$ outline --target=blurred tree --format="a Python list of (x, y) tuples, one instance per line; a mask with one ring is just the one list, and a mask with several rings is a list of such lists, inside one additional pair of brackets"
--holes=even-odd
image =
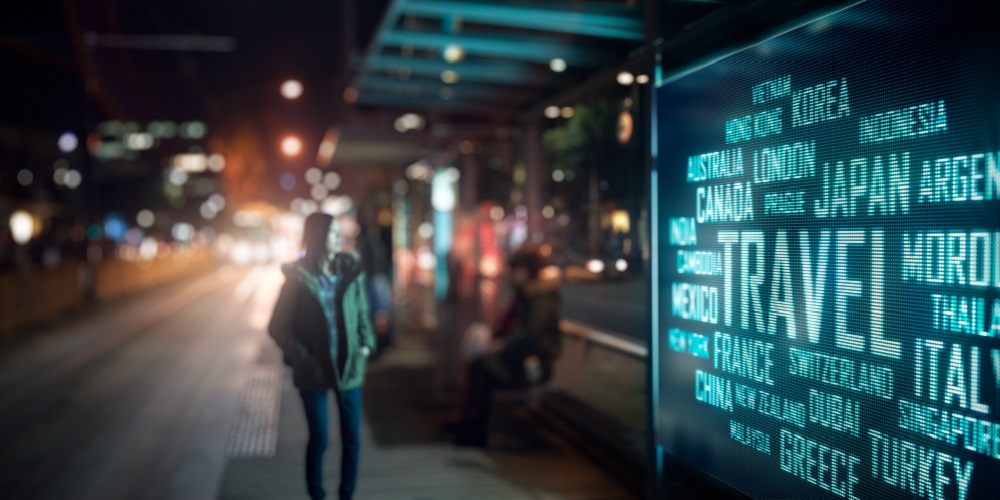
[(611, 96), (603, 96), (590, 102), (578, 104), (574, 107), (574, 114), (561, 125), (544, 131), (542, 139), (550, 164), (550, 174), (556, 170), (563, 171), (568, 184), (586, 174), (586, 197), (574, 199), (582, 192), (578, 189), (567, 189), (565, 193), (569, 206), (579, 206), (587, 212), (587, 236), (588, 250), (591, 256), (597, 255), (600, 244), (600, 180), (608, 176), (606, 170), (612, 166), (618, 149), (615, 132), (615, 118), (617, 114), (617, 99)]

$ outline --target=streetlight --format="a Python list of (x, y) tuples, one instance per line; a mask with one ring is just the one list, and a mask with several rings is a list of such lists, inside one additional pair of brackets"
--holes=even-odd
[(302, 141), (295, 135), (285, 136), (281, 142), (281, 148), (282, 152), (285, 156), (292, 157), (299, 155), (303, 147)]
[(283, 97), (289, 100), (294, 100), (301, 96), (304, 89), (302, 83), (297, 80), (290, 79), (283, 82), (281, 85), (280, 91)]
[(9, 222), (10, 230), (14, 241), (18, 244), (23, 245), (29, 241), (33, 235), (35, 226), (34, 219), (28, 212), (21, 210), (17, 210), (10, 215)]

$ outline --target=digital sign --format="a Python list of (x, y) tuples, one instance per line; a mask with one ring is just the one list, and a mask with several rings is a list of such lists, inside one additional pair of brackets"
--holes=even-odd
[(1000, 32), (987, 2), (871, 1), (831, 14), (688, 73), (666, 77), (656, 90), (656, 165), (653, 172), (655, 228), (653, 288), (655, 440), (662, 453), (754, 498), (907, 498), (946, 499), (1000, 498), (1000, 93)]

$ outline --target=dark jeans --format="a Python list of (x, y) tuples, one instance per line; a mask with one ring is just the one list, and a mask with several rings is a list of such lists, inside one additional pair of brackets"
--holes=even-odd
[[(309, 431), (309, 439), (306, 452), (306, 482), (311, 499), (322, 499), (326, 496), (323, 484), (323, 455), (328, 445), (328, 410), (327, 395), (329, 391), (315, 391), (299, 390), (303, 403)], [(352, 498), (356, 484), (360, 447), (361, 388), (336, 392), (339, 414), (342, 453), (339, 495), (340, 500), (348, 500)]]
[(475, 439), (485, 439), (489, 425), (490, 410), (493, 392), (508, 385), (489, 366), (490, 361), (488, 357), (481, 357), (472, 363), (469, 368), (467, 393), (462, 409), (461, 421), (468, 427), (464, 431), (469, 434), (465, 437)]

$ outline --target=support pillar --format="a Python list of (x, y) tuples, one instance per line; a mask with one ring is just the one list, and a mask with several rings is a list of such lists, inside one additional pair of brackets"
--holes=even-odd
[(528, 125), (524, 131), (524, 154), (526, 174), (524, 187), (524, 200), (528, 213), (528, 242), (538, 244), (544, 239), (541, 210), (543, 204), (542, 195), (542, 187), (546, 172), (544, 155), (541, 138), (541, 126), (539, 122), (535, 121)]

